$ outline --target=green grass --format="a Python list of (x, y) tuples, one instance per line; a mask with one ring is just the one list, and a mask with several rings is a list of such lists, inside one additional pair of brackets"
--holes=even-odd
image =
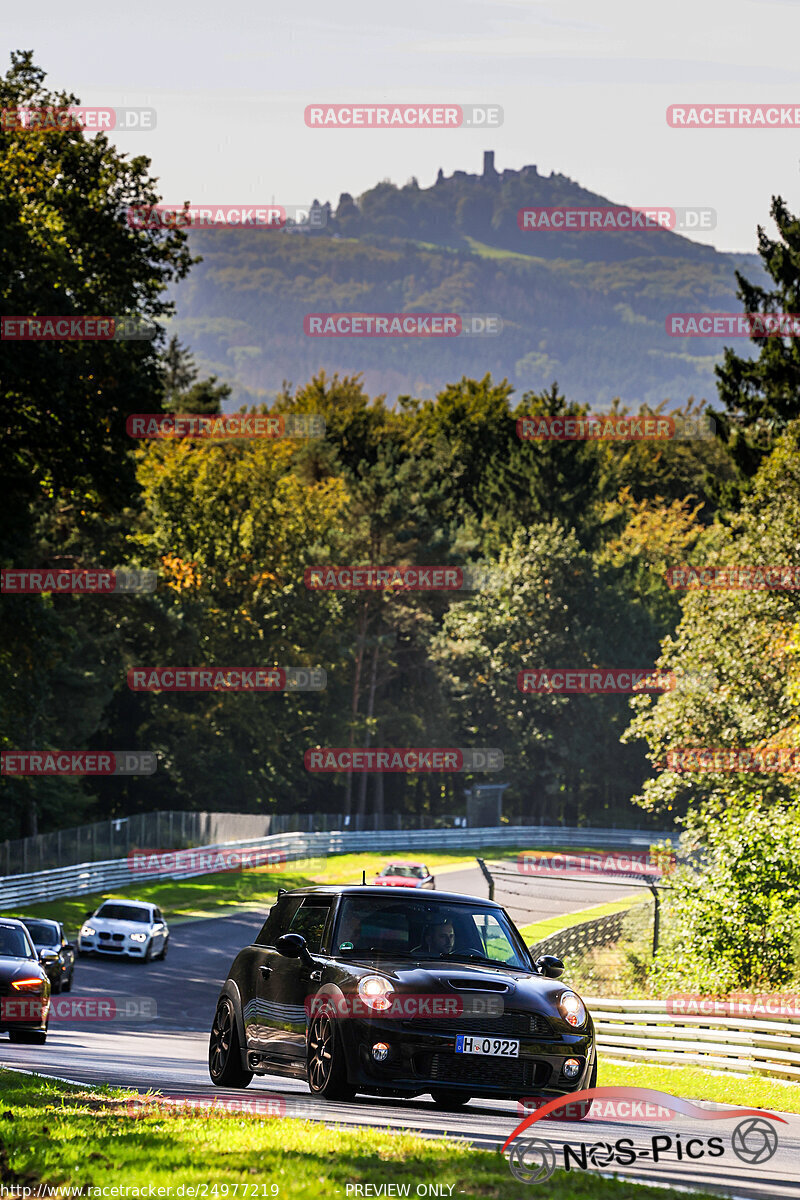
[(579, 923), (629, 909), (635, 905), (646, 902), (650, 896), (635, 897), (623, 899), (593, 906), (576, 912), (562, 915), (521, 927), (520, 930), (527, 944), (535, 944), (551, 934)]
[(756, 1075), (738, 1075), (728, 1072), (713, 1072), (690, 1066), (675, 1066), (612, 1062), (605, 1059), (600, 1053), (598, 1084), (605, 1086), (635, 1086), (652, 1088), (690, 1099), (698, 1099), (746, 1107), (757, 1107), (779, 1112), (800, 1113), (800, 1090), (796, 1082), (776, 1080)]
[[(167, 1115), (163, 1109), (135, 1116), (127, 1111), (123, 1091), (101, 1087), (93, 1091), (0, 1069), (0, 1176), (6, 1184), (78, 1184), (86, 1187), (119, 1186), (164, 1188), (163, 1196), (177, 1196), (179, 1186), (208, 1185), (207, 1196), (233, 1195), (232, 1184), (249, 1184), (247, 1196), (270, 1196), (274, 1184), (277, 1200), (313, 1200), (346, 1195), (347, 1184), (409, 1184), (412, 1197), (419, 1183), (451, 1186), (453, 1200), (462, 1195), (501, 1200), (519, 1200), (525, 1188), (511, 1175), (506, 1159), (497, 1152), (474, 1150), (459, 1140), (362, 1129), (331, 1129), (322, 1124), (296, 1119)], [(547, 1185), (546, 1194), (559, 1200), (630, 1200), (632, 1185), (590, 1173), (573, 1175), (558, 1171)], [(636, 1200), (682, 1200), (683, 1194), (668, 1188), (636, 1186)]]

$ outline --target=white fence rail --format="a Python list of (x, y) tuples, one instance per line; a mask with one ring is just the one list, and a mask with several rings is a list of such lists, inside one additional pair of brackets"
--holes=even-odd
[[(548, 826), (502, 826), (497, 827), (349, 832), (287, 833), (196, 848), (196, 855), (208, 856), (220, 850), (261, 850), (275, 854), (279, 861), (288, 861), (351, 852), (399, 853), (430, 850), (476, 850), (486, 846), (534, 848), (538, 846), (610, 848), (646, 847), (671, 835), (665, 832)], [(211, 873), (215, 867), (198, 864), (191, 870), (136, 871), (128, 858), (86, 863), (21, 875), (0, 876), (0, 911), (68, 896), (98, 893), (160, 878), (180, 879)]]
[(599, 1052), (612, 1061), (645, 1061), (651, 1065), (693, 1065), (709, 1070), (763, 1075), (794, 1081), (800, 1079), (800, 1017), (781, 1015), (747, 1018), (736, 1015), (686, 1015), (667, 1012), (667, 1001), (625, 1000), (584, 997), (594, 1017)]

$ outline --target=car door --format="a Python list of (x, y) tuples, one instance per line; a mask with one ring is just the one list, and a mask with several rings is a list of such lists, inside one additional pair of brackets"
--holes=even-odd
[[(321, 973), (320, 969), (311, 969), (300, 960), (286, 957), (273, 948), (269, 950), (257, 973), (259, 1037), (259, 1046), (265, 1054), (278, 1059), (304, 1061), (306, 1053), (306, 998), (318, 989)], [(299, 933), (305, 938), (310, 952), (316, 954), (327, 951), (333, 897), (306, 896), (282, 924), (281, 933)]]

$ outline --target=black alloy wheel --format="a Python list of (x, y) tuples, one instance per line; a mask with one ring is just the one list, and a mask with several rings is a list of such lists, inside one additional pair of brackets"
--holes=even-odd
[(329, 1100), (341, 1100), (352, 1099), (356, 1090), (348, 1083), (340, 1039), (332, 1015), (324, 1011), (313, 1019), (309, 1028), (307, 1054), (307, 1078), (310, 1091)]
[(209, 1072), (212, 1082), (217, 1086), (236, 1088), (246, 1088), (253, 1078), (253, 1073), (244, 1069), (241, 1064), (240, 1044), (233, 1005), (229, 998), (223, 996), (218, 1003), (210, 1036), (208, 1060)]

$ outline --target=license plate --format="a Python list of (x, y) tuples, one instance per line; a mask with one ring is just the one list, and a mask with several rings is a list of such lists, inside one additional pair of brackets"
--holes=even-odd
[(456, 1053), (478, 1054), (492, 1056), (519, 1057), (519, 1040), (513, 1039), (494, 1038), (465, 1035), (457, 1035), (455, 1049)]

